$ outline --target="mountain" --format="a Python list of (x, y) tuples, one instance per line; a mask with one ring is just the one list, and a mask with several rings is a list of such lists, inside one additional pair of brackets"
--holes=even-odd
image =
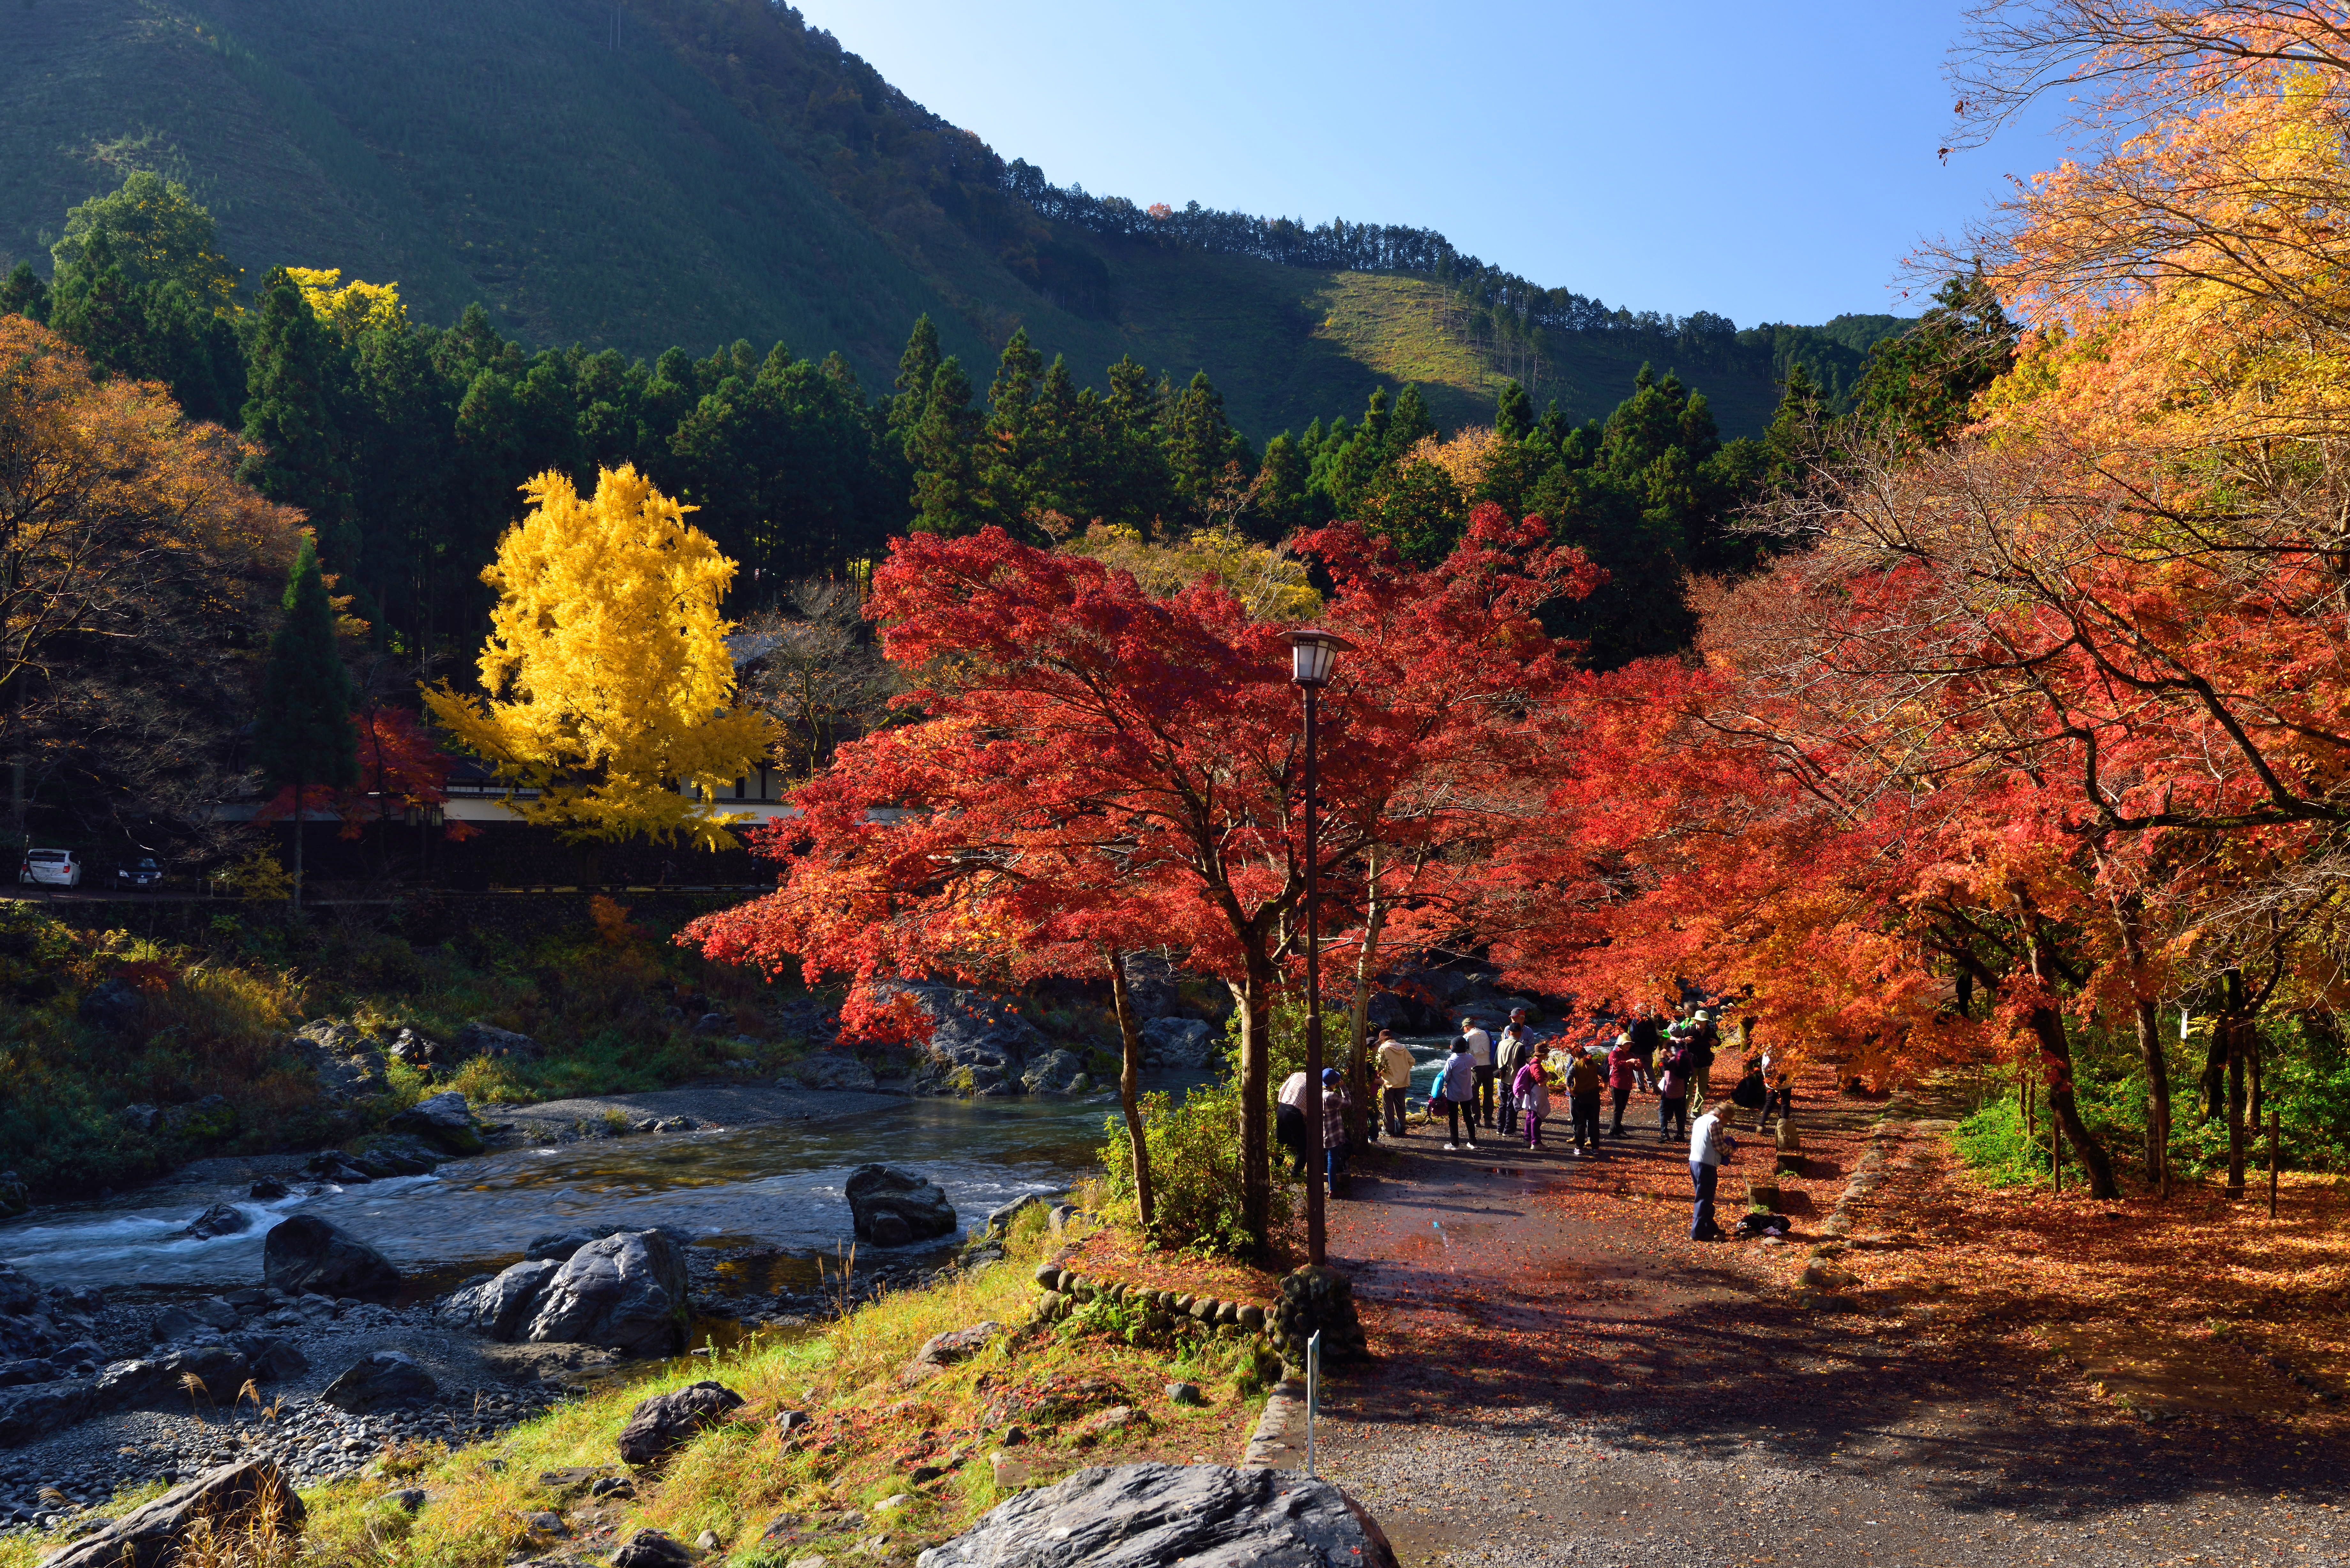
[[(1613, 408), (1643, 361), (1675, 369), (1708, 393), (1725, 433), (1754, 433), (1767, 420), (1787, 365), (1803, 358), (1832, 393), (1850, 388), (1870, 342), (1902, 325), (1889, 316), (1738, 330), (1718, 316), (1636, 317), (1496, 274), (1418, 230), (1323, 229), (1108, 202), (1062, 190), (917, 105), (787, 6), (747, 0), (419, 0), (362, 7), (340, 0), (18, 0), (0, 21), (0, 271), (26, 257), (42, 270), (67, 209), (146, 168), (183, 182), (213, 211), (228, 254), (254, 278), (276, 264), (321, 266), (400, 286), (417, 317), (446, 322), (479, 300), (510, 335), (653, 356), (674, 343), (698, 355), (734, 339), (846, 354), (871, 389), (887, 387), (911, 321), (925, 312), (981, 379), (1016, 326), (1091, 380), (1126, 354), (1181, 382), (1204, 369), (1252, 436), (1360, 409), (1375, 386), (1417, 380), (1440, 423), (1490, 419), (1497, 388), (1513, 374), (1579, 421)], [(1310, 265), (1364, 254), (1378, 265)]]

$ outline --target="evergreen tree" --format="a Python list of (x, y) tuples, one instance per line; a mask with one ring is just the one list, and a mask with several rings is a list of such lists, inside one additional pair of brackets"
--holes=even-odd
[(213, 218), (183, 187), (148, 171), (131, 173), (119, 190), (68, 210), (63, 235), (50, 249), (57, 275), (83, 266), (84, 252), (92, 241), (103, 235), (112, 262), (122, 268), (126, 284), (132, 288), (173, 281), (180, 284), (205, 314), (234, 307), (241, 273), (219, 252)]
[(298, 910), (302, 895), (305, 791), (315, 789), (349, 789), (359, 782), (350, 683), (337, 645), (336, 619), (313, 541), (304, 538), (282, 599), (286, 617), (272, 638), (266, 658), (262, 699), (254, 731), (254, 760), (270, 784), (293, 790), (295, 863), (291, 901)]
[(904, 441), (926, 411), (932, 379), (941, 362), (939, 334), (930, 317), (925, 314), (917, 318), (900, 358), (890, 401), (889, 425)]
[(990, 523), (1003, 521), (993, 512), (984, 476), (979, 465), (982, 421), (971, 403), (972, 387), (956, 357), (942, 359), (932, 378), (923, 414), (910, 434), (907, 453), (914, 467), (914, 529), (950, 535), (975, 533)]
[(1969, 421), (1973, 397), (2008, 370), (2013, 361), (2020, 331), (1979, 271), (1947, 282), (1934, 296), (1935, 304), (1907, 333), (1879, 340), (1871, 348), (1868, 367), (1854, 393), (1856, 422), (1909, 448), (1938, 445)]
[(19, 261), (0, 287), (0, 315), (21, 315), (37, 322), (46, 322), (48, 313), (49, 289), (27, 262)]
[(1308, 488), (1311, 469), (1302, 444), (1284, 431), (1268, 441), (1262, 458), (1253, 515), (1243, 520), (1248, 532), (1263, 543), (1277, 543), (1310, 523)]
[(1534, 416), (1532, 398), (1515, 379), (1504, 381), (1497, 400), (1495, 431), (1501, 439), (1513, 442), (1524, 441), (1534, 430)]
[(1230, 425), (1222, 398), (1203, 370), (1196, 373), (1184, 392), (1171, 400), (1165, 420), (1165, 448), (1175, 496), (1181, 507), (1185, 524), (1195, 526), (1206, 522), (1215, 510), (1218, 492), (1235, 465), (1244, 480), (1253, 465), (1247, 441)]
[(1423, 440), (1436, 434), (1436, 428), (1417, 385), (1408, 383), (1398, 396), (1385, 439), (1386, 448), (1392, 458), (1400, 460)]
[(279, 268), (265, 280), (262, 305), (255, 318), (248, 347), (248, 400), (243, 408), (243, 434), (258, 448), (239, 465), (238, 477), (271, 499), (305, 511), (321, 543), (323, 558), (339, 574), (356, 574), (359, 539), (352, 516), (351, 480), (337, 407), (343, 398), (341, 354), (287, 273)]

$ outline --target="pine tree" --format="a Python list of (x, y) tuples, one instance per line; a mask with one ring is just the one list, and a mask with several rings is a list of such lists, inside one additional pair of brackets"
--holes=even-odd
[(1518, 381), (1512, 379), (1504, 382), (1497, 400), (1495, 428), (1497, 435), (1505, 441), (1519, 441), (1525, 440), (1534, 428), (1534, 416), (1532, 398)]
[(1204, 523), (1213, 512), (1216, 495), (1229, 468), (1237, 463), (1244, 479), (1252, 464), (1247, 441), (1230, 426), (1222, 398), (1203, 370), (1197, 372), (1185, 390), (1170, 401), (1166, 419), (1165, 445), (1175, 492), (1192, 524)]
[(356, 573), (359, 535), (352, 521), (351, 482), (336, 409), (343, 396), (340, 350), (321, 326), (293, 278), (281, 267), (269, 275), (252, 331), (248, 358), (248, 400), (243, 408), (243, 434), (259, 449), (241, 463), (237, 476), (271, 499), (306, 512), (320, 542), (323, 559), (339, 574)]
[(939, 334), (930, 317), (924, 313), (915, 323), (900, 358), (889, 413), (889, 425), (904, 444), (926, 411), (932, 379), (941, 362)]
[(908, 454), (915, 469), (913, 499), (917, 513), (911, 526), (924, 532), (951, 535), (971, 534), (1001, 518), (993, 514), (984, 474), (979, 465), (982, 421), (971, 403), (971, 385), (956, 357), (942, 360), (932, 377), (922, 417), (908, 435)]
[(1387, 451), (1391, 459), (1399, 461), (1421, 441), (1436, 434), (1436, 428), (1417, 385), (1407, 383), (1398, 397), (1385, 438)]
[(295, 861), (292, 902), (298, 910), (302, 898), (305, 791), (314, 788), (349, 789), (360, 781), (349, 682), (337, 643), (336, 620), (313, 540), (305, 536), (291, 571), (283, 601), (286, 617), (270, 640), (262, 700), (255, 728), (254, 758), (268, 783), (293, 791)]
[(0, 287), (0, 315), (20, 315), (36, 321), (47, 321), (50, 290), (27, 262), (19, 261)]

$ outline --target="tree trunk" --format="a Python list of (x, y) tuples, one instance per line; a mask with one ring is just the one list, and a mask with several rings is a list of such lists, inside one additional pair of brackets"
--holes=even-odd
[(302, 906), (304, 859), (303, 812), (305, 784), (297, 778), (294, 791), (294, 810), (292, 815), (295, 862), (291, 890), (291, 903), (293, 909), (298, 913)]
[(1139, 1105), (1139, 1079), (1144, 1053), (1130, 999), (1129, 984), (1118, 952), (1107, 953), (1116, 1012), (1122, 1039), (1122, 1064), (1120, 1079), (1120, 1103), (1129, 1137), (1140, 1224), (1147, 1236), (1155, 1229), (1155, 1200), (1146, 1133)]
[(1347, 1116), (1347, 1129), (1350, 1147), (1363, 1147), (1372, 1112), (1367, 1047), (1367, 1010), (1379, 939), (1389, 905), (1379, 894), (1378, 846), (1373, 844), (1368, 850), (1367, 884), (1369, 890), (1363, 940), (1357, 962), (1350, 1018), (1352, 1045), (1347, 1074), (1350, 1099)]
[[(2041, 1046), (2049, 1111), (2057, 1131), (2074, 1147), (2094, 1199), (2113, 1199), (2120, 1197), (2109, 1158), (2080, 1116), (2074, 1096), (2069, 1039), (2062, 1015), (2051, 1002), (2043, 999), (2030, 1009), (2027, 1024)], [(2019, 895), (2017, 902), (2027, 929), (2030, 968), (2044, 997), (2052, 994), (2057, 979), (2056, 965), (2035, 907), (2028, 895)]]
[(2125, 956), (2130, 969), (2134, 991), (2134, 1016), (2148, 1095), (2145, 1146), (2145, 1174), (2149, 1183), (2159, 1183), (2166, 1152), (2165, 1137), (2169, 1109), (2167, 1056), (2159, 1025), (2159, 1015), (2154, 1000), (2145, 994), (2143, 935), (2137, 908), (2126, 901), (2120, 912), (2119, 927)]
[(2244, 1197), (2246, 1183), (2245, 1060), (2250, 1022), (2246, 1012), (2248, 999), (2241, 971), (2230, 969), (2222, 979), (2222, 1012), (2215, 1023), (2215, 1049), (2223, 1054), (2225, 1068), (2224, 1094), (2229, 1141), (2227, 1196), (2233, 1200)]
[(1232, 988), (1243, 1024), (1240, 1071), (1243, 1223), (1259, 1257), (1266, 1257), (1270, 1248), (1272, 1177), (1270, 1166), (1269, 1054), (1274, 973), (1272, 961), (1259, 942), (1244, 949), (1244, 981)]

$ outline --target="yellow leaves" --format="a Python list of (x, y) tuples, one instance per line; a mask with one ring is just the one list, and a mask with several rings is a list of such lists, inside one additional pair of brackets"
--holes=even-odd
[(479, 664), (486, 701), (442, 689), (424, 693), (430, 710), (463, 745), (496, 764), (502, 776), (539, 789), (538, 798), (513, 803), (526, 820), (567, 826), (578, 836), (611, 839), (643, 835), (666, 842), (682, 832), (707, 848), (732, 846), (728, 815), (713, 804), (720, 791), (759, 763), (774, 740), (772, 721), (734, 702), (734, 670), (718, 605), (736, 569), (708, 536), (685, 522), (684, 509), (627, 465), (601, 472), (593, 498), (581, 498), (567, 477), (550, 471), (523, 487), (533, 505), (501, 542), (495, 562), (481, 575), (501, 596)]
[(1243, 603), (1253, 619), (1284, 623), (1311, 618), (1322, 608), (1321, 596), (1311, 587), (1305, 565), (1283, 552), (1253, 543), (1230, 526), (1197, 531), (1177, 544), (1156, 545), (1146, 543), (1134, 528), (1097, 523), (1060, 547), (1067, 553), (1086, 556), (1130, 573), (1146, 591), (1164, 598), (1212, 576)]
[(1435, 436), (1423, 437), (1406, 456), (1404, 462), (1427, 462), (1443, 471), (1461, 495), (1475, 497), (1503, 442), (1492, 427), (1468, 427), (1447, 441), (1439, 441)]
[(289, 267), (286, 270), (320, 321), (346, 339), (364, 331), (402, 328), (406, 324), (404, 306), (400, 297), (397, 284), (377, 285), (356, 279), (338, 287), (342, 275), (339, 270)]

